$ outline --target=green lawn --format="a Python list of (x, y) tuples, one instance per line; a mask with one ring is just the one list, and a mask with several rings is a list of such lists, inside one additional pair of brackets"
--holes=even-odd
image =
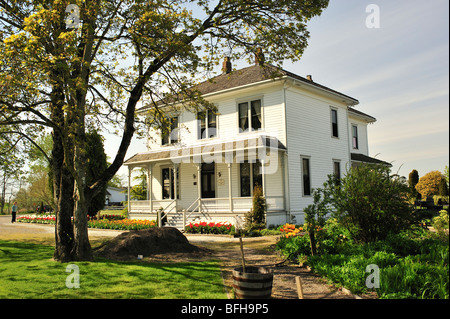
[(48, 299), (57, 298), (62, 299), (71, 298), (118, 299), (142, 298), (155, 299), (226, 299), (226, 294), (222, 282), (219, 264), (214, 261), (182, 263), (148, 263), (143, 261), (129, 262), (120, 262), (103, 259), (99, 259), (94, 262), (75, 262), (80, 272), (80, 288), (66, 288), (66, 279), (72, 272), (66, 272), (66, 267), (70, 264), (56, 262), (51, 259), (54, 248), (50, 246), (12, 241), (0, 241), (0, 299), (9, 298), (20, 299), (24, 298), (37, 299), (43, 298)]

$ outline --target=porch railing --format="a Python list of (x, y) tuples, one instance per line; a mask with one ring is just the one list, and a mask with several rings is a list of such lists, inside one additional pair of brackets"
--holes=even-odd
[[(191, 213), (196, 211), (201, 212), (230, 212), (230, 198), (225, 197), (223, 198), (199, 198), (192, 202), (190, 206), (182, 210), (186, 212)], [(165, 199), (167, 200), (153, 200), (152, 206), (153, 208), (153, 212), (157, 211), (172, 212), (179, 210), (178, 203), (179, 205), (179, 200)], [(248, 211), (252, 208), (252, 197), (232, 197), (232, 213), (244, 213)], [(283, 196), (270, 196), (265, 198), (269, 211), (282, 211), (285, 209)], [(139, 201), (131, 201), (131, 212), (136, 213), (149, 213), (150, 201), (148, 200), (141, 200)]]

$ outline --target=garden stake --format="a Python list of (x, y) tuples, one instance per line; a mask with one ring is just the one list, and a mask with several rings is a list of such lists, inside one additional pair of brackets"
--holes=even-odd
[(243, 269), (243, 273), (247, 272), (245, 270), (245, 261), (243, 247), (242, 237), (239, 237), (240, 241), (240, 245), (242, 260)]
[(297, 287), (298, 297), (300, 299), (304, 299), (303, 292), (303, 290), (300, 276), (296, 276), (295, 278)]

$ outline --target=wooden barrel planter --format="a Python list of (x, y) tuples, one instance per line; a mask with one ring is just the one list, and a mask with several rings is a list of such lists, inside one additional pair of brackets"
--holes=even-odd
[(252, 267), (248, 266), (250, 267), (245, 267), (245, 274), (242, 267), (236, 268), (233, 271), (233, 286), (236, 298), (241, 299), (265, 299), (270, 298), (272, 291), (273, 277), (273, 273), (272, 271), (262, 267)]

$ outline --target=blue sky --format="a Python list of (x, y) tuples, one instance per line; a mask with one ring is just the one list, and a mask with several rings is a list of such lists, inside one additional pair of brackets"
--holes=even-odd
[[(285, 68), (300, 75), (313, 74), (313, 80), (356, 98), (361, 102), (356, 108), (377, 118), (377, 122), (369, 127), (369, 155), (394, 163), (393, 171), (407, 177), (411, 169), (417, 169), (421, 177), (431, 170), (443, 170), (449, 161), (449, 0), (373, 0), (369, 1), (355, 0), (331, 0), (329, 6), (320, 17), (316, 18), (309, 23), (310, 37), (309, 45), (301, 61), (295, 64), (285, 63)], [(366, 13), (366, 7), (370, 4), (375, 4), (379, 7), (380, 21), (380, 28), (366, 28), (366, 19), (372, 12)]]
[[(308, 23), (310, 34), (309, 45), (300, 61), (294, 64), (286, 62), (284, 68), (301, 76), (312, 75), (315, 82), (322, 84), (358, 99), (360, 103), (356, 108), (377, 118), (377, 122), (369, 126), (369, 155), (393, 163), (393, 171), (407, 177), (411, 169), (417, 169), (421, 177), (431, 170), (443, 170), (449, 161), (449, 0), (369, 0), (330, 0), (329, 6), (320, 17), (315, 18)], [(366, 12), (366, 7), (371, 4), (378, 5), (380, 22), (379, 28), (368, 28), (365, 21), (373, 12)], [(138, 152), (146, 151), (142, 140), (133, 142), (127, 154), (126, 159)], [(113, 159), (115, 148), (106, 147), (108, 155)], [(116, 145), (117, 138), (108, 138), (107, 143), (112, 142)], [(126, 170), (122, 168), (118, 174), (126, 174)]]

